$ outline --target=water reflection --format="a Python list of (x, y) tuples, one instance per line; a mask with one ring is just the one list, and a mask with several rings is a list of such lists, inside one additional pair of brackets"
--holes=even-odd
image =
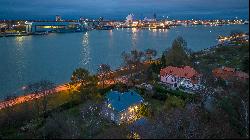
[(81, 54), (80, 58), (81, 57), (80, 65), (82, 66), (87, 65), (90, 61), (91, 57), (90, 59), (90, 55), (89, 40), (89, 36), (87, 31), (83, 36), (82, 45)]
[(132, 28), (132, 34), (131, 39), (132, 43), (131, 41), (132, 45), (132, 49), (136, 49), (137, 37), (138, 29), (136, 28)]
[(114, 46), (113, 42), (114, 44), (113, 35), (113, 31), (111, 30), (109, 30), (109, 41), (108, 45), (109, 43), (108, 47), (111, 48)]
[(157, 29), (152, 29), (152, 32), (155, 32), (153, 33), (157, 32)]
[(112, 37), (113, 35), (113, 31), (111, 30), (109, 30), (109, 36)]
[(25, 56), (26, 56), (25, 53), (26, 52), (25, 47), (26, 49), (25, 42), (26, 42), (28, 37), (22, 36), (18, 37), (15, 37), (15, 41), (16, 45), (15, 52), (13, 55), (14, 60), (15, 58), (16, 71), (17, 75), (17, 79), (19, 82), (24, 81), (24, 78), (25, 80), (24, 74), (26, 70), (26, 64), (27, 66)]
[(18, 36), (20, 37), (16, 37), (15, 39), (17, 46), (22, 46), (25, 38), (24, 36)]

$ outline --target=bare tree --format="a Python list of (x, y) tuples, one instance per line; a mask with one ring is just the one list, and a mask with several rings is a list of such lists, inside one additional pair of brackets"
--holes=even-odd
[(157, 53), (157, 51), (153, 49), (147, 49), (145, 52), (145, 54), (146, 60), (150, 61), (154, 58), (156, 57)]
[(101, 79), (102, 83), (102, 88), (104, 88), (105, 84), (105, 79), (106, 81), (109, 75), (110, 75), (111, 69), (109, 65), (107, 64), (102, 64), (102, 66), (101, 64), (97, 70), (98, 72), (98, 77)]
[(33, 97), (35, 101), (35, 104), (38, 115), (37, 113), (38, 117), (41, 111), (41, 114), (42, 112), (44, 119), (46, 114), (45, 114), (47, 110), (48, 100), (48, 95), (55, 92), (55, 84), (50, 81), (46, 80), (41, 80), (41, 81), (31, 84), (28, 85), (25, 91), (25, 92), (30, 94), (30, 93), (34, 95)]
[(140, 69), (141, 71), (141, 69), (143, 65), (142, 59), (144, 55), (144, 53), (140, 51), (134, 50), (133, 50), (129, 53), (123, 52), (122, 55), (123, 61), (125, 66), (129, 69), (130, 75), (131, 82), (134, 83), (133, 71), (134, 71), (138, 72)]

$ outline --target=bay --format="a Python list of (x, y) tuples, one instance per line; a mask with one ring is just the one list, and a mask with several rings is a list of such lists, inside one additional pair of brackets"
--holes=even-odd
[(148, 30), (128, 29), (100, 30), (96, 30), (80, 33), (60, 33), (62, 34), (53, 33), (43, 36), (4, 37), (0, 38), (0, 99), (2, 99), (8, 95), (19, 95), (23, 94), (22, 87), (34, 82), (41, 80), (49, 80), (57, 84), (61, 84), (69, 81), (73, 70), (78, 67), (84, 67), (94, 74), (100, 64), (109, 64), (114, 70), (122, 65), (121, 53), (125, 50), (127, 52), (134, 49), (143, 50), (150, 48), (154, 49), (158, 51), (158, 57), (166, 49), (171, 46), (173, 40), (178, 36), (182, 36), (187, 42), (188, 47), (195, 51), (197, 51), (216, 45), (218, 35), (229, 35), (232, 30), (240, 30), (246, 32), (250, 29), (248, 25), (225, 25), (223, 26), (186, 26), (173, 27), (168, 30)]

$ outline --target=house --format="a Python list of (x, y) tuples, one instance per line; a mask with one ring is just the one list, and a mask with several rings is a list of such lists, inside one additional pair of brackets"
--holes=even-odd
[(179, 67), (168, 66), (167, 68), (161, 69), (160, 74), (160, 78), (161, 82), (165, 83), (165, 84), (169, 85), (173, 88), (183, 87), (188, 89), (193, 88), (197, 88), (200, 82), (201, 73), (200, 75), (196, 70), (189, 66)]
[(212, 71), (214, 76), (218, 78), (222, 78), (224, 80), (229, 81), (234, 79), (238, 80), (245, 81), (249, 79), (249, 75), (246, 73), (241, 71), (237, 71), (235, 68), (224, 67), (224, 66), (220, 68), (217, 68)]
[(105, 102), (103, 106), (102, 111), (103, 116), (112, 121), (116, 123), (116, 124), (120, 124), (126, 122), (131, 122), (137, 119), (138, 117), (138, 113), (140, 105), (142, 104), (144, 100), (139, 94), (132, 90), (131, 90), (122, 93), (118, 91), (111, 91), (107, 93)]

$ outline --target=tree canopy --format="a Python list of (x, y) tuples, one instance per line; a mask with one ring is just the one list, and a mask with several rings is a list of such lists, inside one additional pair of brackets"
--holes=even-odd
[(173, 66), (182, 66), (191, 65), (191, 57), (190, 59), (191, 50), (187, 48), (187, 44), (185, 40), (181, 37), (178, 37), (173, 41), (172, 46), (169, 50), (167, 50), (165, 58), (166, 62), (165, 63), (166, 66), (170, 65)]
[(98, 72), (98, 76), (102, 82), (102, 88), (104, 88), (105, 84), (106, 77), (107, 79), (108, 77), (109, 72), (111, 72), (111, 69), (109, 65), (107, 64), (102, 64), (102, 66), (101, 64), (97, 70)]

